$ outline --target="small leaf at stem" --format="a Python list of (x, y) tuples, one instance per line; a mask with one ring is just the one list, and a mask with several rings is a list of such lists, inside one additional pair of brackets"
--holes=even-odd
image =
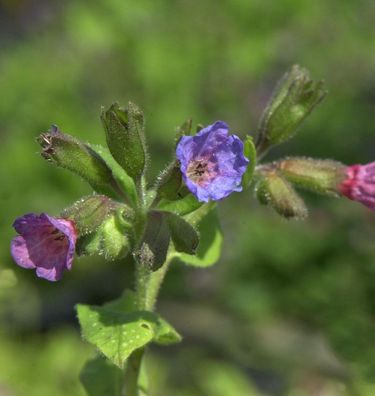
[(140, 264), (145, 265), (150, 269), (154, 271), (161, 267), (161, 265), (165, 262), (170, 241), (170, 231), (168, 226), (166, 214), (159, 211), (149, 211), (146, 229), (140, 246), (140, 250), (135, 254), (136, 259)]
[(198, 229), (200, 236), (200, 241), (195, 255), (192, 255), (184, 253), (177, 253), (175, 256), (187, 264), (198, 267), (207, 267), (216, 263), (220, 256), (223, 237), (220, 226), (216, 208), (214, 208), (206, 214), (198, 224)]
[(191, 225), (185, 220), (179, 216), (172, 213), (167, 213), (167, 219), (171, 236), (175, 249), (180, 252), (186, 253), (190, 255), (195, 254), (197, 248), (199, 243), (199, 235), (192, 225)]
[(171, 212), (181, 216), (186, 215), (194, 211), (200, 207), (203, 203), (199, 201), (190, 193), (181, 199), (172, 201), (165, 199), (161, 199), (156, 208), (160, 210)]

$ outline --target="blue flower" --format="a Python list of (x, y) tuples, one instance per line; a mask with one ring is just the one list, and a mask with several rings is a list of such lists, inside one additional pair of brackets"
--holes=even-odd
[(243, 155), (243, 142), (235, 135), (228, 135), (228, 125), (220, 120), (211, 125), (207, 126), (194, 136), (183, 136), (177, 145), (176, 154), (177, 158), (180, 162), (180, 168), (186, 185), (199, 201), (204, 202), (211, 200), (218, 200), (223, 198), (235, 191), (242, 191), (241, 183), (242, 177), (247, 167), (249, 160)]

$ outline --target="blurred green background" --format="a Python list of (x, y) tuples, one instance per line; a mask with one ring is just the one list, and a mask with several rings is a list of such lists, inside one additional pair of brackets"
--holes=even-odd
[[(152, 156), (151, 181), (173, 155), (174, 128), (190, 116), (198, 123), (209, 124), (218, 119), (228, 122), (232, 131), (242, 137), (255, 131), (257, 122), (278, 78), (295, 62), (307, 67), (316, 79), (324, 78), (330, 95), (304, 123), (297, 138), (271, 152), (270, 159), (288, 154), (332, 158), (350, 164), (375, 160), (373, 125), (375, 102), (375, 2), (370, 0), (224, 0), (220, 1), (168, 0), (28, 0), (0, 0), (0, 315), (0, 396), (85, 395), (77, 376), (86, 359), (94, 354), (92, 348), (80, 340), (73, 307), (77, 303), (101, 303), (119, 295), (124, 285), (131, 285), (131, 266), (118, 262), (105, 263), (99, 258), (79, 259), (59, 283), (51, 284), (14, 265), (9, 254), (9, 244), (14, 232), (11, 226), (14, 218), (30, 211), (55, 214), (91, 190), (68, 172), (50, 167), (40, 156), (35, 137), (54, 123), (64, 131), (92, 143), (105, 143), (99, 118), (100, 106), (132, 100), (145, 110), (149, 145)], [(225, 241), (222, 258), (214, 268), (202, 270), (175, 265), (169, 273), (160, 297), (159, 310), (185, 336), (182, 344), (168, 348), (151, 348), (148, 362), (153, 384), (150, 396), (220, 396), (279, 395), (298, 396), (375, 395), (375, 215), (354, 202), (305, 195), (311, 212), (306, 222), (288, 222), (256, 203), (249, 192), (233, 195), (219, 206)]]

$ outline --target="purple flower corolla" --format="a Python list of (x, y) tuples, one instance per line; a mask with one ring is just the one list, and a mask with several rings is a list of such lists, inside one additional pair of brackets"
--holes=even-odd
[(341, 193), (348, 198), (355, 201), (358, 201), (372, 210), (375, 211), (375, 162), (364, 165), (353, 165), (346, 168), (346, 179), (341, 183), (340, 188)]
[(71, 270), (77, 235), (73, 221), (53, 217), (43, 213), (41, 215), (31, 214), (27, 214), (16, 219), (13, 226), (20, 235), (15, 237), (12, 241), (11, 246), (11, 251), (13, 258), (18, 265), (24, 268), (31, 269), (36, 269), (36, 276), (52, 281), (56, 281), (60, 280), (65, 269)]
[(180, 162), (180, 168), (186, 185), (199, 201), (204, 202), (211, 200), (218, 200), (223, 198), (235, 191), (242, 191), (241, 181), (249, 160), (243, 155), (243, 142), (235, 135), (228, 135), (228, 125), (220, 120), (211, 125), (207, 126), (194, 136), (183, 136), (177, 145), (176, 154), (177, 158)]

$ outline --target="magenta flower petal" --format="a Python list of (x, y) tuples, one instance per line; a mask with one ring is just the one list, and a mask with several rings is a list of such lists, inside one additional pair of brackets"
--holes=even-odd
[(243, 155), (243, 142), (235, 135), (228, 135), (228, 126), (223, 121), (218, 121), (211, 125), (207, 126), (194, 136), (183, 136), (177, 146), (176, 155), (180, 163), (180, 168), (186, 185), (199, 201), (206, 202), (210, 200), (218, 200), (223, 198), (235, 191), (242, 191), (241, 183), (243, 174), (247, 167), (249, 160)]
[(73, 222), (65, 219), (55, 218), (44, 213), (40, 215), (32, 214), (27, 214), (17, 219), (13, 225), (15, 229), (20, 235), (15, 237), (12, 241), (11, 246), (11, 251), (13, 258), (18, 265), (24, 268), (31, 269), (36, 269), (37, 276), (52, 281), (60, 280), (65, 269), (71, 270), (77, 236), (76, 230)]
[(375, 161), (366, 165), (354, 165), (346, 167), (346, 177), (340, 186), (340, 190), (343, 195), (352, 200), (357, 201), (375, 211)]

